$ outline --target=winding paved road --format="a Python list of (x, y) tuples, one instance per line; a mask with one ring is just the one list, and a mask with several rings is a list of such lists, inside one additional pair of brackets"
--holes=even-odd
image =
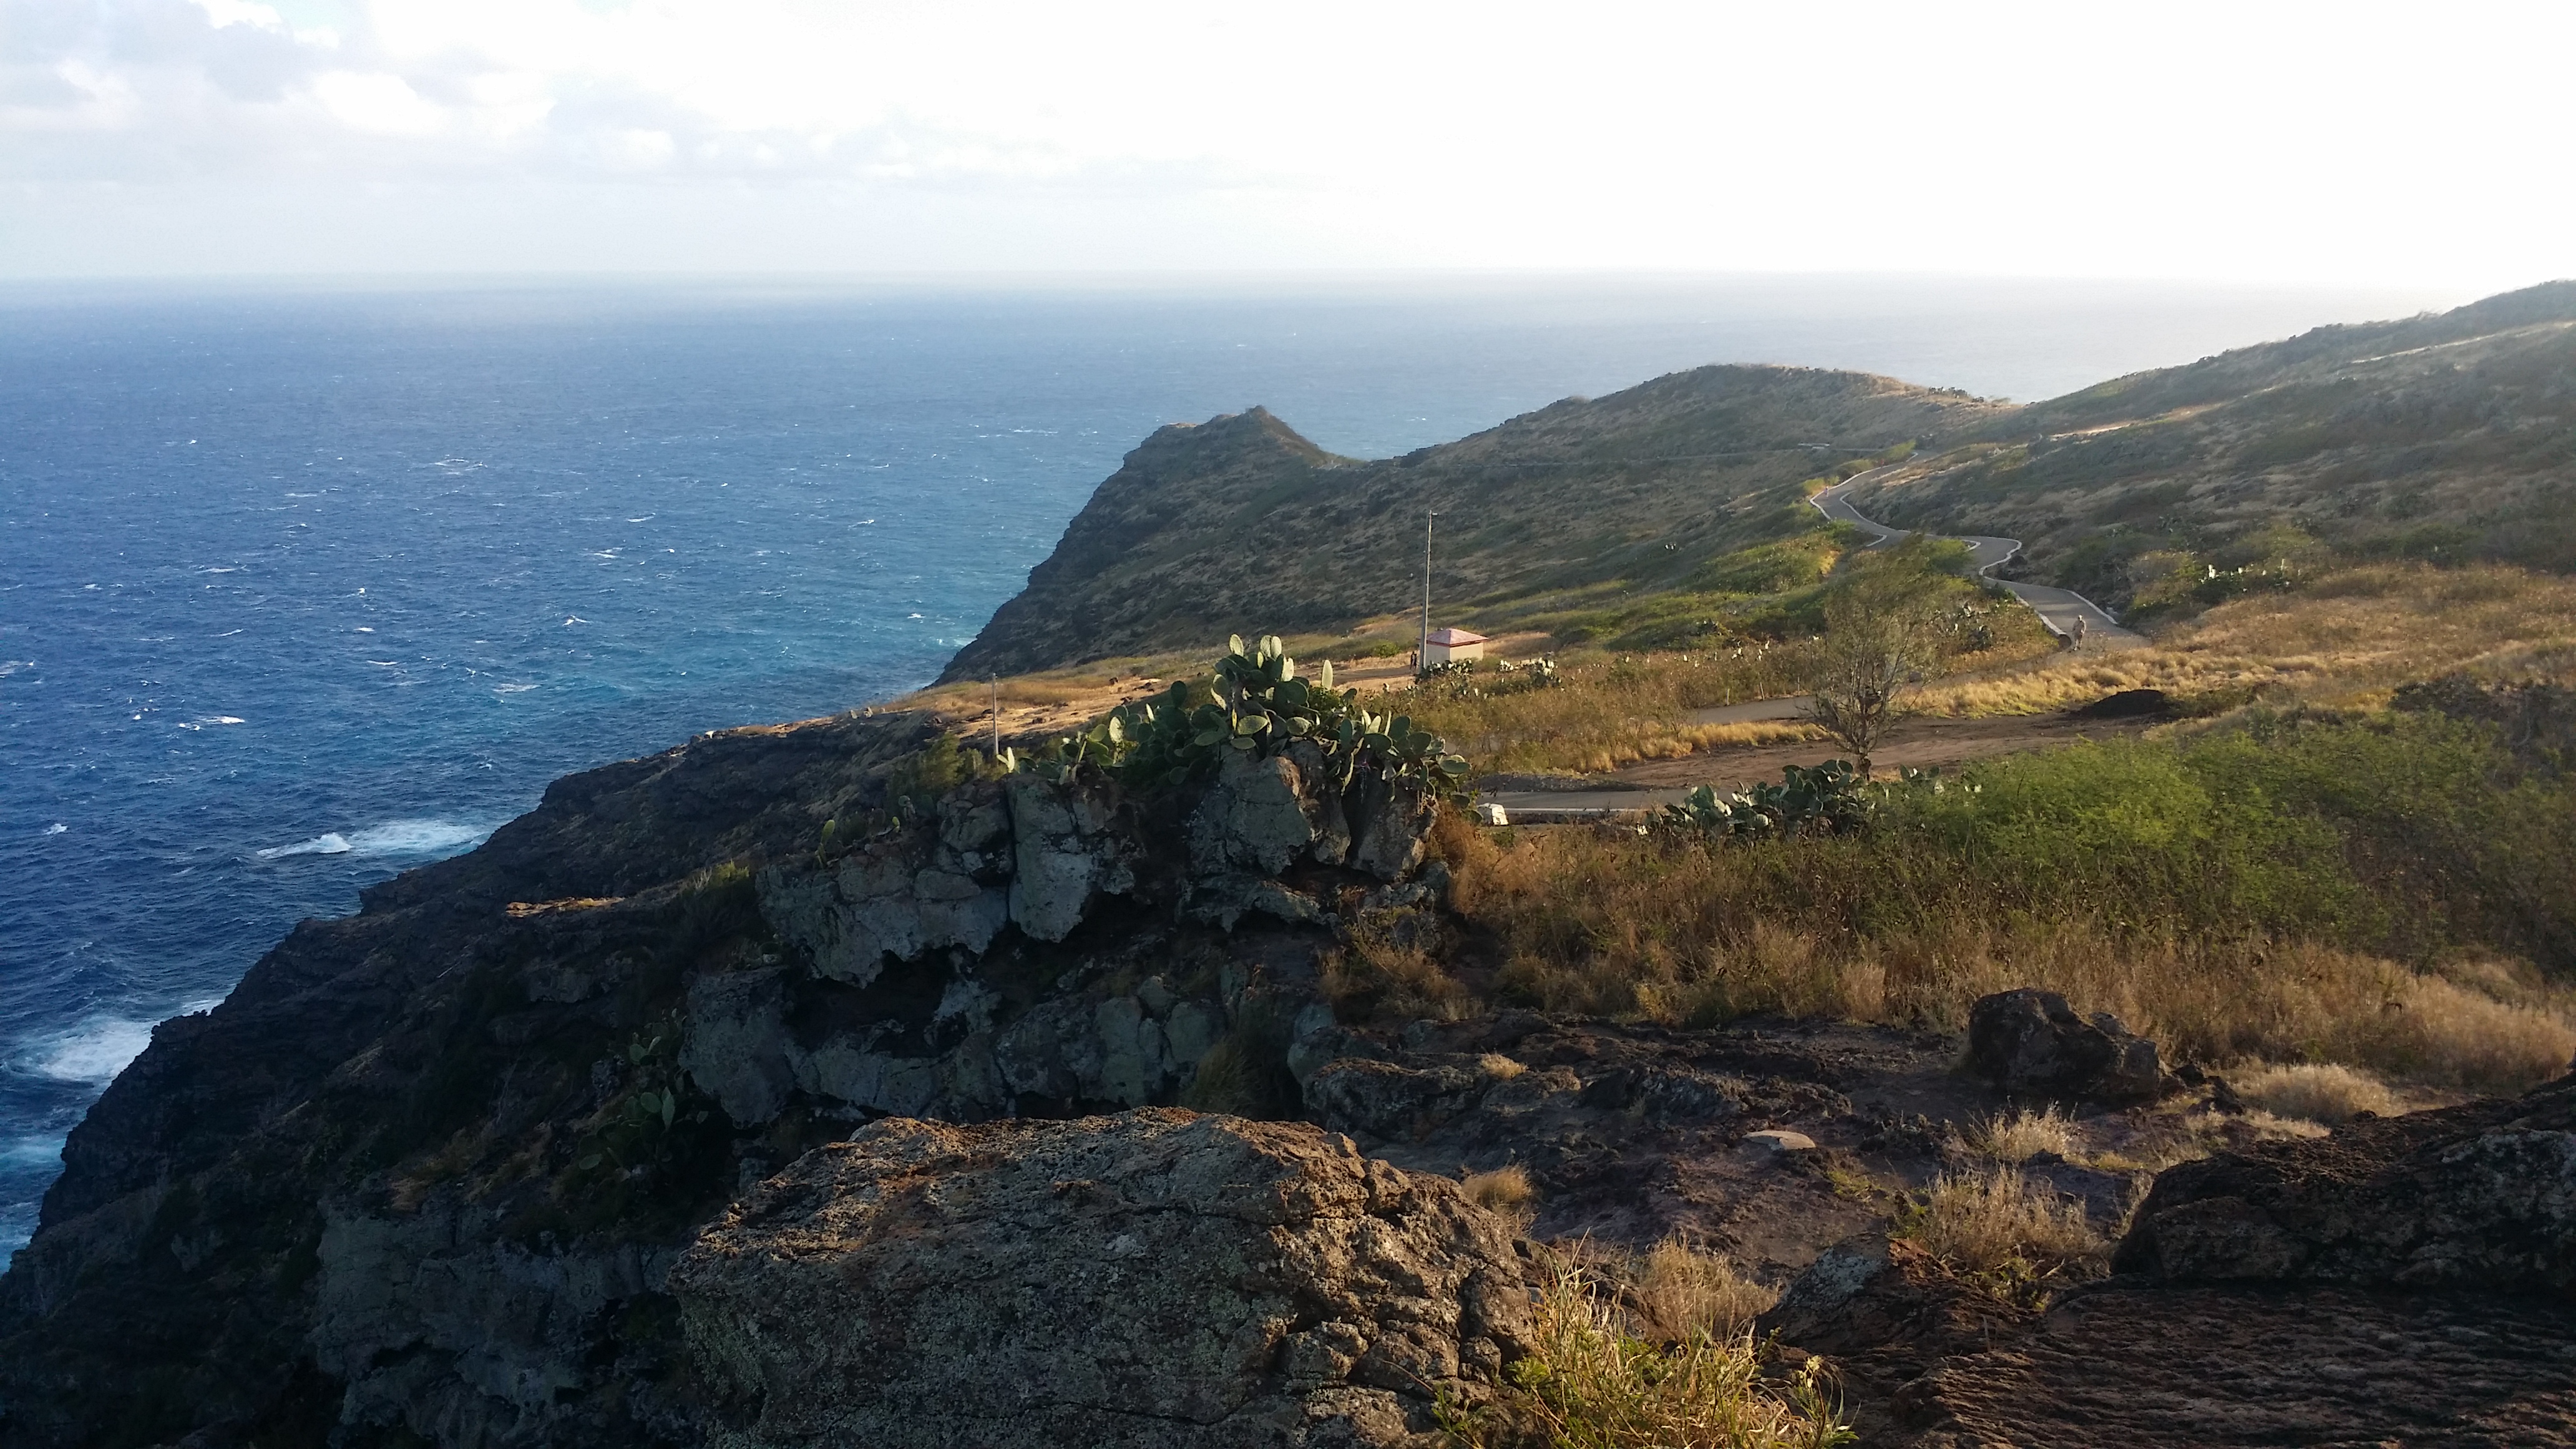
[[(2083, 630), (2079, 647), (2092, 651), (2138, 647), (2148, 642), (2141, 636), (2122, 627), (2108, 612), (2071, 590), (2007, 580), (1993, 580), (2028, 604), (2054, 634), (2074, 638), (2079, 622)], [(1809, 499), (1827, 518), (1857, 526), (1873, 536), (1872, 548), (1885, 548), (1907, 537), (1911, 531), (1888, 527), (1860, 515), (1846, 498), (1852, 489), (1895, 473), (1908, 465), (1900, 463), (1861, 473), (1844, 482), (1819, 491)], [(1932, 536), (1967, 545), (1975, 572), (1984, 576), (2016, 555), (2022, 547), (2020, 540), (1989, 536)]]
[[(1682, 789), (1610, 789), (1547, 791), (1502, 791), (1483, 794), (1479, 802), (1502, 805), (1509, 817), (1542, 820), (1640, 818), (1687, 793)], [(2145, 637), (2122, 627), (2107, 611), (2072, 590), (2006, 580), (1992, 580), (2029, 605), (2053, 634), (2078, 641), (2077, 648), (2092, 653), (2144, 646)], [(1873, 536), (1872, 548), (1890, 547), (1910, 534), (1861, 516), (1845, 496), (1855, 487), (1886, 477), (1907, 466), (1901, 463), (1871, 470), (1814, 494), (1809, 500), (1830, 519), (1856, 526)], [(1691, 724), (1702, 725), (1807, 718), (1810, 701), (1806, 695), (1702, 709), (1687, 716)], [(1932, 536), (1967, 545), (1974, 572), (1984, 577), (2020, 552), (2021, 541), (2000, 536)]]

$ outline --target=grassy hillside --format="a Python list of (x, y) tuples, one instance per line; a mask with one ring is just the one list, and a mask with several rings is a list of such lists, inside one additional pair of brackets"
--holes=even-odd
[(1821, 472), (1919, 439), (1952, 439), (2011, 410), (1964, 395), (1862, 374), (1780, 367), (1710, 367), (1668, 376), (1599, 400), (1568, 399), (1462, 440), (1388, 460), (1358, 461), (1326, 454), (1263, 409), (1158, 431), (1137, 448), (1074, 520), (1057, 550), (942, 676), (953, 681), (1199, 646), (1232, 632), (1335, 633), (1418, 601), (1424, 510), (1441, 513), (1434, 582), (1444, 621), (1497, 625), (1524, 617), (1616, 609), (1623, 597), (1679, 592), (1724, 595), (1768, 593), (1828, 565), (1837, 547), (1827, 536), (1764, 553), (1760, 547), (1820, 534), (1800, 484)]
[(2077, 588), (2116, 606), (2182, 612), (2312, 571), (2325, 556), (2504, 561), (2554, 571), (2576, 570), (2576, 282), (2556, 282), (2410, 321), (2329, 328), (2178, 367), (2124, 377), (1990, 421), (1977, 438), (1854, 500), (1885, 522), (2021, 537), (2034, 575)]

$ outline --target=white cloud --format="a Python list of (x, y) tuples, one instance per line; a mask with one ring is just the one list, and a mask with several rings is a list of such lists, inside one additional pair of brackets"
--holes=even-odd
[[(88, 250), (107, 187), (123, 206), (190, 208), (233, 240), (191, 254), (290, 256), (319, 211), (345, 208), (355, 237), (393, 189), (440, 197), (428, 220), (515, 206), (557, 228), (510, 227), (526, 266), (779, 266), (1416, 265), (1933, 270), (2502, 285), (2576, 270), (2557, 59), (2576, 48), (2576, 12), (2562, 7), (2174, 3), (2151, 9), (2028, 4), (1636, 4), (1600, 7), (1313, 0), (1288, 12), (1176, 3), (947, 5), (883, 0), (236, 0), (0, 0), (0, 184), (15, 183), (0, 270), (45, 270)], [(647, 181), (631, 235), (594, 236), (582, 197)], [(262, 242), (227, 198), (292, 192), (302, 213)], [(774, 216), (809, 230), (699, 225), (695, 212)], [(362, 270), (398, 260), (368, 243), (330, 256)], [(998, 234), (960, 239), (952, 220), (972, 212)], [(650, 234), (701, 238), (680, 259)], [(458, 236), (453, 255), (486, 258), (485, 239)]]
[(286, 24), (280, 13), (271, 6), (238, 0), (190, 0), (199, 8), (204, 11), (210, 23), (218, 29), (235, 25), (249, 25), (282, 30)]
[(380, 72), (328, 71), (313, 77), (309, 89), (331, 116), (355, 131), (369, 134), (412, 137), (436, 137), (450, 129), (447, 111), (421, 98), (401, 76)]

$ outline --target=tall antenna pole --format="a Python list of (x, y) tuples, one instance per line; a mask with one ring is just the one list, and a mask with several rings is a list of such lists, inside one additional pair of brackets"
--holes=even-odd
[(1423, 571), (1423, 599), (1417, 656), (1417, 674), (1428, 669), (1428, 637), (1431, 630), (1431, 580), (1433, 519), (1437, 516), (1434, 511), (1426, 511), (1424, 566)]

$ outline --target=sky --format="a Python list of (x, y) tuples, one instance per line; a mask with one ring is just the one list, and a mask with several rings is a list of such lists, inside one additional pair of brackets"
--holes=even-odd
[(2565, 103), (2576, 4), (2289, 3), (1519, 4), (898, 3), (838, 0), (0, 0), (0, 278), (361, 274), (1204, 272), (1325, 269), (1851, 272), (2129, 278), (2490, 291), (2576, 273), (2576, 110)]

